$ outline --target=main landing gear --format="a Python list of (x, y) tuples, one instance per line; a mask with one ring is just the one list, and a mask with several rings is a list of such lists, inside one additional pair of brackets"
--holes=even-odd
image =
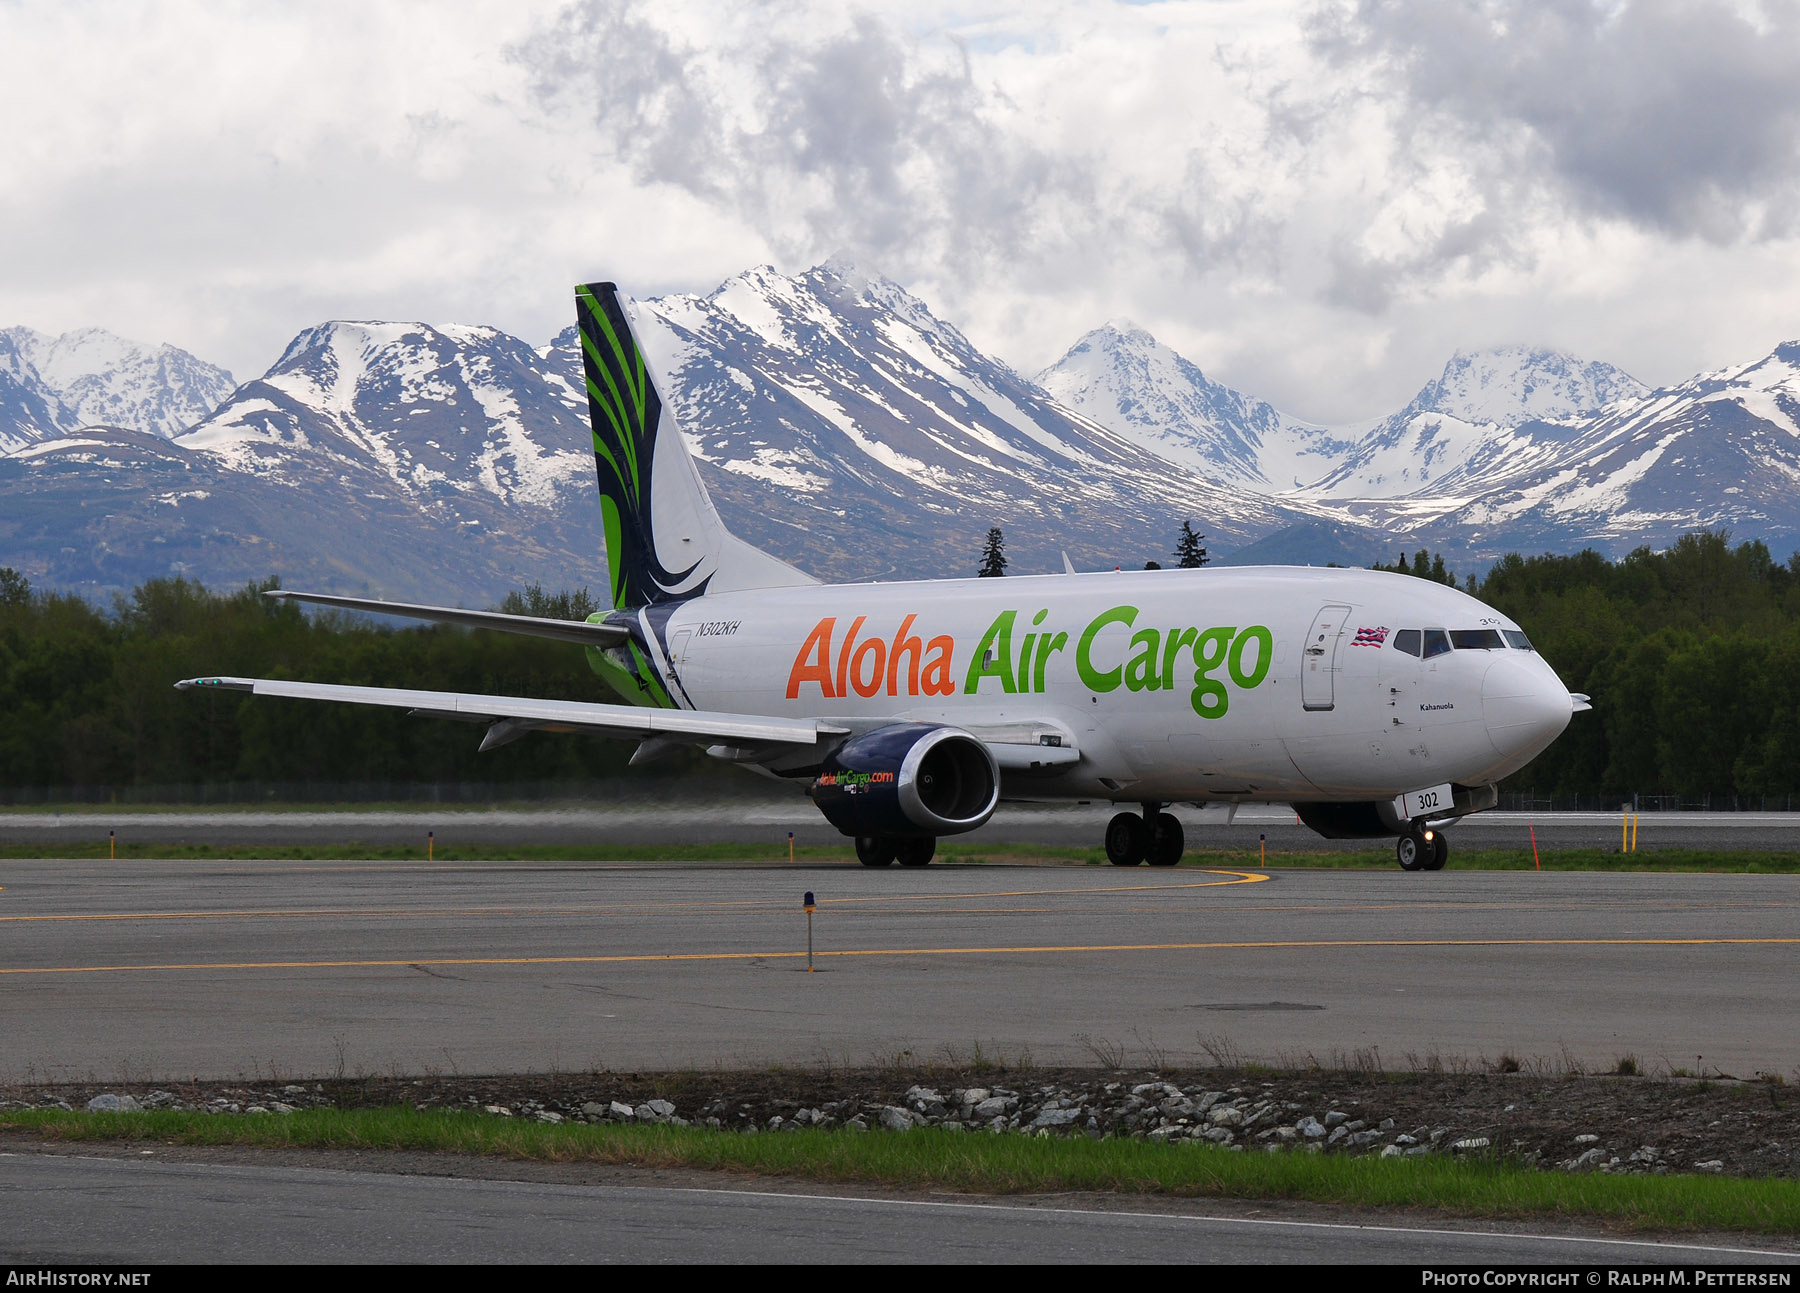
[(865, 867), (886, 867), (897, 861), (904, 867), (923, 867), (929, 865), (935, 854), (936, 839), (932, 837), (905, 838), (883, 837), (855, 837), (855, 849), (859, 860)]
[(1407, 831), (1399, 837), (1396, 847), (1397, 861), (1402, 869), (1408, 871), (1435, 871), (1443, 869), (1448, 859), (1448, 840), (1444, 834), (1427, 826), (1422, 820), (1414, 820)]
[(1184, 834), (1180, 821), (1172, 814), (1162, 811), (1163, 804), (1152, 801), (1141, 804), (1142, 814), (1121, 813), (1112, 818), (1105, 832), (1104, 843), (1109, 862), (1116, 866), (1133, 866), (1145, 862), (1153, 866), (1174, 866), (1179, 862), (1184, 848)]

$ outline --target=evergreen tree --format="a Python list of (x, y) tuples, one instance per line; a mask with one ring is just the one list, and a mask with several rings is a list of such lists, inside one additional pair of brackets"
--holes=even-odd
[(1173, 555), (1177, 558), (1178, 568), (1186, 569), (1203, 567), (1208, 561), (1207, 549), (1201, 545), (1204, 535), (1195, 534), (1190, 521), (1184, 520)]
[(1396, 563), (1390, 566), (1377, 562), (1370, 569), (1410, 575), (1453, 587), (1461, 587), (1461, 583), (1446, 566), (1441, 554), (1433, 554), (1421, 549), (1414, 556), (1410, 566), (1406, 554), (1402, 551)]
[(548, 594), (537, 582), (523, 589), (509, 592), (498, 608), (501, 612), (516, 615), (571, 621), (584, 621), (599, 608), (592, 595), (585, 586), (578, 590)]
[(30, 586), (27, 578), (11, 567), (0, 568), (0, 606), (24, 606), (30, 601)]
[(1004, 545), (1002, 532), (997, 526), (989, 530), (986, 540), (981, 566), (978, 572), (979, 577), (1003, 577), (1008, 563), (1004, 553)]

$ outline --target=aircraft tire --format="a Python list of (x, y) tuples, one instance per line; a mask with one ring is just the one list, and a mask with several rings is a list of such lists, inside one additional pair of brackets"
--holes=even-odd
[(1170, 813), (1162, 812), (1154, 818), (1149, 828), (1145, 851), (1145, 859), (1150, 866), (1167, 867), (1178, 865), (1182, 855), (1185, 843), (1183, 830), (1180, 820)]
[(1438, 871), (1444, 869), (1448, 859), (1449, 851), (1448, 837), (1440, 830), (1434, 833), (1431, 856), (1425, 863), (1423, 869), (1431, 871)]
[(855, 837), (855, 848), (858, 859), (864, 867), (885, 867), (891, 865), (896, 858), (898, 841), (887, 837)]
[(1121, 813), (1114, 816), (1109, 823), (1104, 836), (1104, 846), (1109, 862), (1116, 866), (1136, 866), (1145, 860), (1147, 833), (1142, 818), (1135, 813)]
[(929, 865), (935, 855), (936, 837), (924, 837), (904, 839), (897, 841), (897, 859), (902, 867), (923, 867)]
[(1396, 846), (1397, 861), (1402, 870), (1410, 872), (1426, 869), (1427, 861), (1436, 854), (1434, 845), (1423, 838), (1423, 833), (1416, 830), (1410, 830), (1398, 838)]

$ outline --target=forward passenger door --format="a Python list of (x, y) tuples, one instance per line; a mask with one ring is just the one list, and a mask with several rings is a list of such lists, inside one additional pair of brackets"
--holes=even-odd
[(1328, 711), (1335, 707), (1335, 677), (1341, 667), (1345, 625), (1351, 611), (1348, 606), (1334, 604), (1323, 607), (1316, 616), (1307, 634), (1302, 650), (1302, 708), (1309, 711)]

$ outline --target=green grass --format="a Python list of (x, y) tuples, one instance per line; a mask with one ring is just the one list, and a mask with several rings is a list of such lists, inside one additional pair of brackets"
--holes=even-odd
[[(594, 843), (570, 846), (475, 846), (439, 841), (434, 845), (434, 859), (446, 864), (503, 861), (588, 863), (643, 862), (787, 861), (790, 852), (785, 841), (658, 845)], [(1800, 851), (1661, 850), (1622, 854), (1604, 849), (1542, 849), (1541, 869), (1549, 871), (1800, 873)], [(355, 842), (288, 846), (121, 842), (115, 844), (117, 858), (146, 860), (417, 861), (426, 857), (425, 845), (372, 845)], [(1384, 843), (1368, 850), (1271, 851), (1262, 862), (1248, 850), (1190, 850), (1184, 855), (1183, 868), (1236, 870), (1305, 869), (1397, 870), (1391, 847)], [(1045, 847), (1004, 843), (980, 844), (943, 841), (936, 856), (944, 863), (1107, 865), (1099, 848)], [(0, 844), (0, 859), (97, 859), (109, 856), (107, 842)], [(1485, 849), (1454, 852), (1449, 866), (1456, 870), (1534, 870), (1530, 849)], [(851, 865), (855, 856), (849, 846), (798, 846), (792, 854), (797, 862)], [(1121, 876), (1155, 874), (1140, 868), (1119, 870)]]
[(1579, 1218), (1637, 1230), (1731, 1230), (1783, 1235), (1800, 1233), (1800, 1181), (1699, 1176), (1632, 1176), (1551, 1172), (1493, 1160), (1353, 1158), (1328, 1154), (1240, 1152), (1127, 1139), (1057, 1138), (920, 1130), (905, 1134), (808, 1129), (782, 1133), (749, 1134), (689, 1128), (550, 1124), (471, 1113), (392, 1108), (371, 1110), (310, 1110), (283, 1116), (234, 1116), (165, 1111), (128, 1114), (21, 1111), (0, 1112), (0, 1130), (60, 1141), (135, 1141), (178, 1145), (425, 1152), (545, 1162), (589, 1162), (1003, 1195), (1086, 1191), (1171, 1197), (1301, 1201), (1355, 1206), (1424, 1207), (1463, 1216), (1523, 1219)]

